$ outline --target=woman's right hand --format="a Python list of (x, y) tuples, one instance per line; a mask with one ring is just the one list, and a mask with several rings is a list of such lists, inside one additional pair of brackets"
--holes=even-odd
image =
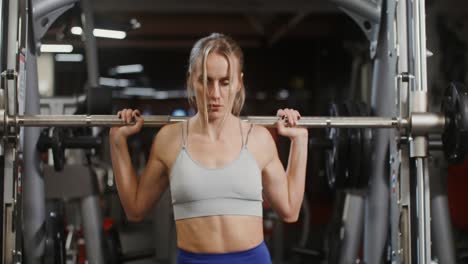
[(110, 132), (109, 131), (111, 140), (126, 140), (130, 136), (135, 134), (139, 132), (143, 126), (144, 120), (139, 111), (140, 110), (127, 109), (123, 109), (117, 112), (117, 116), (125, 122), (123, 123), (130, 124), (134, 122), (134, 125), (127, 125), (111, 127)]

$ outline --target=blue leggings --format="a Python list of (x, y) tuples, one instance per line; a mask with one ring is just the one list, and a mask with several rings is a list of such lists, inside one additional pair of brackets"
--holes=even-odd
[(251, 249), (243, 251), (228, 253), (211, 254), (201, 253), (193, 253), (180, 249), (179, 248), (177, 263), (180, 264), (242, 264), (271, 264), (271, 258), (268, 249), (263, 241), (261, 244)]

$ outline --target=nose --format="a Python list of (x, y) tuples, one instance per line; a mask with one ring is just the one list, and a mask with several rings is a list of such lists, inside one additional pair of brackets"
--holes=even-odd
[(220, 96), (221, 90), (220, 92), (220, 87), (218, 82), (214, 82), (214, 83), (211, 88), (213, 89), (210, 89), (211, 91), (209, 95), (211, 96), (209, 97), (215, 98), (219, 98)]

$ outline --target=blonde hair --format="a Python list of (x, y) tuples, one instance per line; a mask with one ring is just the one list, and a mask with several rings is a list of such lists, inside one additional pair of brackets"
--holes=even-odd
[[(214, 53), (224, 56), (228, 61), (230, 72), (230, 80), (229, 84), (232, 85), (234, 78), (239, 78), (240, 89), (235, 95), (234, 100), (231, 100), (232, 96), (233, 87), (230, 87), (229, 97), (229, 102), (233, 102), (229, 105), (232, 115), (239, 116), (245, 101), (245, 88), (241, 76), (244, 60), (242, 51), (237, 43), (231, 37), (218, 33), (213, 33), (208, 36), (200, 39), (194, 44), (190, 54), (187, 75), (187, 91), (190, 104), (194, 107), (196, 107), (206, 125), (208, 121), (207, 88), (207, 77), (206, 62), (209, 54)], [(197, 70), (202, 69), (203, 87), (203, 97), (196, 99), (195, 86), (194, 84), (197, 80), (195, 73)], [(234, 62), (233, 57), (237, 59), (238, 67), (238, 72), (234, 74)]]

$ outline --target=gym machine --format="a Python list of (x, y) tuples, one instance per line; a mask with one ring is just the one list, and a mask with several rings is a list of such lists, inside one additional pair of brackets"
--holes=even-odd
[[(455, 253), (448, 209), (446, 190), (431, 198), (429, 184), (428, 157), (429, 147), (438, 147), (439, 143), (428, 141), (428, 134), (422, 135), (414, 131), (406, 135), (396, 130), (384, 130), (378, 129), (373, 131), (374, 140), (373, 144), (370, 180), (366, 188), (366, 200), (356, 201), (346, 209), (350, 219), (358, 219), (360, 214), (364, 214), (364, 223), (360, 223), (349, 221), (344, 223), (344, 237), (340, 254), (345, 255), (339, 263), (349, 263), (356, 260), (360, 243), (360, 235), (350, 234), (351, 238), (347, 238), (347, 230), (358, 230), (364, 225), (363, 263), (381, 263), (385, 261), (393, 263), (455, 263)], [(360, 26), (370, 43), (369, 51), (373, 62), (373, 79), (370, 104), (374, 114), (380, 116), (411, 117), (414, 113), (427, 112), (428, 97), (426, 59), (430, 54), (426, 48), (425, 2), (417, 0), (413, 1), (358, 1), (332, 0), (342, 9)], [(445, 112), (445, 129), (442, 135), (442, 147), (449, 162), (461, 162), (465, 156), (466, 115), (456, 110), (466, 107), (467, 89), (458, 83), (452, 83), (446, 91), (441, 111)], [(442, 179), (430, 177), (440, 184)], [(360, 209), (365, 202), (365, 211)], [(450, 130), (459, 132), (451, 134)]]
[[(438, 260), (442, 263), (455, 263), (446, 203), (439, 203), (431, 208), (427, 160), (428, 156), (429, 134), (442, 134), (443, 146), (447, 157), (452, 160), (462, 160), (466, 154), (467, 106), (467, 89), (454, 83), (447, 91), (442, 113), (427, 113), (427, 91), (425, 29), (425, 8), (423, 0), (405, 1), (358, 1), (334, 0), (337, 4), (359, 24), (370, 40), (370, 54), (374, 61), (374, 70), (371, 106), (376, 116), (370, 117), (358, 116), (302, 117), (299, 124), (308, 128), (330, 128), (331, 140), (338, 128), (375, 128), (369, 194), (366, 199), (355, 203), (356, 208), (365, 207), (364, 263), (382, 263), (386, 246), (390, 247), (389, 261), (393, 263), (430, 263), (435, 259), (430, 249), (435, 248)], [(2, 81), (4, 92), (4, 105), (0, 113), (0, 127), (3, 140), (4, 173), (2, 203), (2, 263), (22, 263), (23, 244), (31, 243), (27, 258), (42, 256), (41, 241), (21, 241), (22, 233), (40, 234), (41, 214), (45, 214), (45, 207), (25, 208), (23, 212), (35, 212), (35, 216), (22, 215), (22, 167), (26, 173), (29, 166), (38, 166), (36, 147), (39, 127), (80, 126), (93, 126), (102, 127), (126, 125), (115, 116), (101, 115), (38, 115), (37, 77), (28, 75), (36, 70), (35, 64), (29, 64), (35, 57), (42, 36), (49, 25), (76, 1), (0, 1), (7, 13), (1, 15), (2, 28), (9, 28), (7, 39), (2, 39), (2, 49), (7, 49), (7, 58), (2, 58)], [(160, 126), (170, 123), (183, 121), (184, 118), (164, 116), (145, 116), (145, 126)], [(347, 239), (341, 252), (347, 252), (346, 260), (354, 260), (357, 255), (356, 244), (361, 242), (352, 237)], [(276, 117), (251, 116), (242, 118), (254, 124), (272, 126), (277, 121)], [(431, 238), (431, 225), (437, 221), (440, 232), (434, 232), (434, 243)], [(345, 230), (350, 230), (360, 223), (356, 221), (345, 226)], [(34, 182), (43, 189), (43, 181)], [(336, 150), (339, 145), (332, 141), (332, 147)], [(39, 222), (29, 223), (29, 219), (39, 219)], [(39, 192), (33, 197), (44, 198)], [(359, 214), (364, 210), (355, 210)], [(18, 164), (23, 159), (24, 165)], [(387, 242), (389, 228), (390, 237)]]
[[(46, 223), (45, 188), (39, 160), (39, 154), (36, 147), (40, 133), (40, 127), (18, 129), (18, 136), (5, 141), (2, 147), (4, 166), (3, 204), (2, 235), (4, 240), (1, 253), (2, 263), (40, 263), (44, 256), (46, 240)], [(2, 10), (8, 10), (1, 17), (2, 29), (7, 30), (7, 34), (3, 34), (1, 42), (2, 53), (7, 55), (2, 61), (2, 83), (5, 96), (5, 110), (12, 114), (22, 113), (39, 114), (39, 101), (36, 57), (39, 53), (42, 38), (53, 22), (78, 1), (74, 0), (27, 0), (18, 1), (1, 1)], [(83, 218), (84, 222), (87, 253), (88, 260), (93, 263), (104, 263), (101, 232), (102, 221), (100, 217), (99, 202), (97, 195), (89, 195), (82, 203), (82, 209), (87, 212), (87, 216)], [(94, 27), (89, 0), (79, 1), (81, 5), (88, 67), (88, 86), (92, 88), (97, 87), (98, 69), (95, 40), (92, 31)], [(99, 89), (88, 89), (89, 94)]]

